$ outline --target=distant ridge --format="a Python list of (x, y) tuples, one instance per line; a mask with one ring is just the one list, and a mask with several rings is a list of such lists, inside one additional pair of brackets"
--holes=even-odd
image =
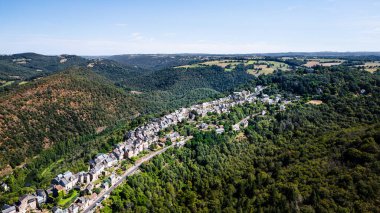
[[(228, 54), (208, 53), (140, 53), (129, 53), (123, 54), (105, 55), (75, 55), (86, 59), (105, 59), (116, 58), (125, 56), (126, 57), (149, 56), (149, 57), (172, 56), (310, 56), (308, 57), (317, 56), (376, 56), (380, 56), (380, 51), (347, 51), (343, 52), (335, 51), (325, 51), (307, 52), (275, 52), (269, 53), (271, 52), (263, 53), (232, 53)], [(23, 53), (5, 54), (0, 54), (0, 56), (10, 56), (17, 57), (15, 56), (24, 57), (28, 56), (30, 57), (43, 56), (47, 57), (62, 56), (76, 56), (73, 54), (64, 54), (66, 53), (58, 54), (41, 54), (33, 52), (27, 52)]]
[(306, 56), (311, 57), (315, 56), (322, 57), (338, 57), (357, 56), (380, 56), (380, 52), (334, 52), (324, 51), (322, 52), (294, 52), (274, 53), (264, 53), (258, 54), (256, 55), (271, 56), (278, 56), (276, 57), (283, 56)]

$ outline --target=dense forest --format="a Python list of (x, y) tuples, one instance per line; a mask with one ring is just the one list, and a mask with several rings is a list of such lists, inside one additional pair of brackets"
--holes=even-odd
[[(286, 111), (277, 113), (269, 105), (268, 114), (251, 119), (242, 136), (230, 131), (220, 135), (210, 132), (200, 132), (186, 125), (180, 126), (177, 130), (186, 134), (190, 133), (195, 136), (185, 147), (173, 149), (155, 158), (150, 162), (143, 165), (140, 173), (127, 178), (127, 183), (115, 190), (109, 199), (103, 202), (105, 206), (104, 212), (206, 212), (368, 212), (379, 212), (380, 178), (380, 76), (344, 67), (328, 68), (319, 67), (313, 72), (301, 69), (295, 72), (281, 73), (261, 77), (242, 88), (250, 88), (258, 84), (269, 85), (267, 93), (274, 94), (279, 92), (285, 95), (301, 96), (299, 103), (293, 103)], [(247, 107), (236, 108), (229, 116), (220, 116), (217, 120), (226, 124), (235, 118), (241, 118), (254, 112)], [(321, 105), (305, 104), (309, 99), (323, 100)]]
[[(131, 81), (128, 85), (141, 90), (144, 94), (136, 95), (128, 93), (124, 90), (113, 85), (112, 81), (96, 74), (100, 69), (93, 71), (82, 68), (74, 68), (19, 87), (9, 92), (3, 92), (0, 105), (2, 119), (0, 135), (4, 140), (1, 146), (2, 157), (0, 167), (5, 167), (9, 162), (13, 168), (23, 162), (25, 158), (35, 155), (38, 151), (48, 147), (56, 142), (66, 140), (74, 136), (90, 134), (101, 128), (106, 127), (115, 123), (135, 117), (141, 114), (162, 113), (209, 98), (215, 98), (222, 92), (227, 91), (242, 83), (246, 82), (253, 77), (245, 72), (227, 73), (215, 66), (213, 69), (197, 69), (190, 71), (164, 70), (148, 75), (144, 75), (134, 82), (145, 82), (136, 84)], [(26, 149), (19, 150), (18, 146)], [(112, 73), (112, 70), (108, 69), (108, 73)], [(119, 67), (114, 70), (121, 70)]]
[(242, 70), (234, 72), (225, 72), (222, 68), (215, 66), (205, 68), (204, 67), (189, 69), (165, 69), (128, 79), (117, 84), (123, 87), (129, 87), (128, 90), (136, 90), (143, 93), (137, 97), (145, 100), (149, 103), (145, 104), (146, 113), (156, 112), (165, 112), (202, 101), (207, 100), (214, 99), (230, 92), (237, 86), (248, 82), (255, 77)]
[(124, 65), (141, 67), (142, 68), (150, 70), (159, 70), (187, 64), (191, 63), (195, 63), (204, 59), (204, 55), (187, 54), (180, 55), (176, 54), (141, 54), (135, 55), (114, 55), (106, 58), (119, 62)]
[(61, 73), (47, 77), (36, 82), (24, 85), (16, 90), (9, 92), (1, 96), (0, 107), (1, 120), (0, 121), (0, 137), (2, 141), (0, 145), (0, 167), (10, 164), (14, 167), (21, 164), (27, 157), (31, 157), (37, 154), (42, 150), (50, 147), (57, 142), (81, 135), (92, 134), (108, 126), (138, 115), (137, 107), (131, 103), (135, 102), (133, 97), (126, 94), (123, 90), (119, 89), (106, 79), (86, 69), (72, 69)]
[[(269, 108), (267, 115), (251, 119), (249, 127), (241, 134), (231, 131), (231, 125), (247, 115), (251, 115), (268, 106), (246, 106), (234, 109), (229, 115), (209, 115), (206, 119), (225, 127), (226, 133), (222, 135), (201, 132), (187, 124), (180, 125), (174, 129), (184, 135), (189, 134), (196, 136), (185, 148), (171, 150), (143, 166), (141, 173), (128, 178), (128, 183), (116, 190), (110, 199), (106, 200), (104, 211), (225, 211), (301, 211), (305, 212), (354, 211), (379, 211), (379, 132), (380, 72), (368, 73), (350, 66), (358, 64), (350, 59), (341, 66), (305, 68), (301, 66), (305, 60), (293, 59), (284, 60), (269, 56), (264, 59), (284, 62), (297, 69), (289, 72), (277, 71), (273, 74), (256, 77), (247, 73), (246, 67), (238, 66), (229, 72), (218, 66), (199, 67), (180, 69), (171, 67), (206, 60), (207, 57), (183, 56), (179, 57), (146, 55), (127, 58), (128, 63), (104, 59), (86, 59), (75, 56), (45, 56), (29, 53), (0, 57), (0, 81), (17, 81), (10, 86), (0, 86), (0, 166), (2, 174), (11, 174), (1, 179), (11, 187), (9, 192), (0, 194), (0, 204), (15, 202), (19, 196), (47, 186), (56, 174), (69, 170), (76, 172), (87, 169), (87, 163), (96, 153), (110, 151), (114, 145), (123, 140), (125, 132), (151, 119), (181, 107), (221, 97), (233, 91), (246, 89), (251, 90), (257, 85), (268, 85), (266, 93), (270, 95), (281, 94), (286, 98), (300, 97), (300, 101), (292, 104), (286, 112), (276, 113), (278, 109)], [(321, 105), (305, 104), (312, 99), (322, 101)], [(138, 67), (147, 57), (153, 59), (144, 67)], [(362, 61), (357, 57), (352, 58), (356, 61)]]
[(0, 80), (28, 80), (39, 77), (48, 75), (64, 69), (74, 66), (87, 66), (87, 60), (81, 57), (73, 55), (51, 56), (47, 56), (34, 53), (21, 53), (23, 54), (5, 55), (0, 55)]
[(254, 77), (243, 72), (225, 72), (217, 67), (210, 69), (177, 70), (171, 69), (156, 71), (128, 67), (109, 60), (99, 60), (91, 62), (95, 65), (90, 68), (75, 67), (20, 85), (13, 85), (0, 92), (0, 129), (0, 136), (1, 140), (0, 147), (0, 174), (5, 182), (12, 186), (9, 193), (0, 194), (0, 203), (10, 203), (27, 192), (37, 188), (46, 187), (55, 175), (68, 169), (75, 171), (84, 170), (89, 159), (100, 151), (106, 152), (112, 149), (113, 145), (122, 141), (123, 132), (152, 116), (156, 117), (167, 112), (202, 101), (209, 100), (222, 96), (224, 92), (228, 92), (238, 85), (247, 82)]

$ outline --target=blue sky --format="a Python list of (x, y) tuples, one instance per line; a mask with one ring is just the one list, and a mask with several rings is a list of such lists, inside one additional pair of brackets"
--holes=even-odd
[(380, 0), (240, 0), (94, 0), (0, 0), (0, 54), (8, 54), (24, 52), (35, 52), (45, 54), (57, 54), (104, 55), (130, 53), (250, 53), (304, 51), (380, 51)]

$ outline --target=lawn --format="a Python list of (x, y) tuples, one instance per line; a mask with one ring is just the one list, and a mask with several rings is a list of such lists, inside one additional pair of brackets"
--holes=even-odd
[(101, 183), (102, 181), (102, 179), (98, 179), (94, 181), (93, 184), (95, 186)]
[(63, 195), (63, 193), (60, 193), (58, 197), (57, 205), (61, 206), (59, 207), (67, 208), (71, 203), (75, 201), (75, 199), (79, 196), (79, 192), (77, 190), (73, 190), (67, 195)]

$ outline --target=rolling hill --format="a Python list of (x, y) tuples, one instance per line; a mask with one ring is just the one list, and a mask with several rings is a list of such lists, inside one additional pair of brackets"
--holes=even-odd
[(94, 133), (109, 125), (121, 120), (125, 120), (137, 115), (137, 111), (135, 107), (132, 103), (136, 103), (133, 97), (129, 95), (123, 90), (116, 87), (108, 80), (87, 69), (81, 68), (71, 68), (71, 69), (55, 74), (26, 85), (21, 86), (14, 90), (0, 96), (0, 113), (1, 117), (0, 122), (0, 156), (1, 168), (10, 163), (14, 166), (21, 164), (27, 157), (31, 157), (37, 154), (42, 150), (49, 147), (59, 141), (75, 136)]
[[(66, 170), (79, 171), (85, 169), (88, 161), (96, 153), (109, 151), (114, 144), (122, 140), (124, 132), (135, 125), (141, 124), (147, 118), (206, 100), (217, 98), (230, 91), (240, 84), (248, 82), (255, 77), (244, 72), (226, 72), (218, 67), (197, 68), (184, 70), (180, 70), (172, 68), (160, 70), (151, 70), (127, 66), (108, 59), (92, 59), (84, 63), (86, 67), (78, 63), (63, 71), (51, 71), (41, 78), (30, 79), (24, 84), (13, 84), (0, 92), (0, 179), (8, 181), (13, 180), (12, 188), (10, 193), (0, 194), (0, 203), (10, 203), (16, 201), (19, 196), (32, 191), (38, 187), (46, 187), (55, 175)], [(129, 119), (140, 115), (137, 119)]]
[(123, 55), (115, 55), (107, 57), (107, 58), (118, 62), (125, 65), (134, 66), (140, 67), (145, 69), (158, 70), (172, 67), (179, 66), (194, 62), (198, 62), (204, 59), (204, 55), (182, 54), (136, 54), (138, 55), (130, 54), (130, 55), (127, 54)]
[(20, 53), (22, 54), (6, 55), (0, 56), (0, 80), (25, 80), (38, 77), (47, 75), (67, 68), (73, 66), (87, 66), (87, 60), (81, 57), (73, 55), (49, 56), (32, 53)]
[[(33, 157), (41, 151), (50, 147), (57, 142), (80, 136), (93, 134), (107, 126), (114, 126), (116, 122), (121, 122), (140, 114), (163, 113), (184, 106), (190, 105), (209, 98), (214, 98), (253, 78), (252, 76), (244, 72), (227, 72), (217, 67), (187, 69), (189, 70), (166, 69), (154, 71), (126, 66), (111, 60), (88, 60), (78, 57), (71, 63), (76, 65), (64, 71), (58, 71), (65, 66), (57, 64), (57, 57), (43, 56), (35, 54), (21, 54), (25, 58), (32, 59), (28, 66), (32, 66), (47, 70), (48, 76), (28, 81), (28, 84), (14, 86), (10, 89), (0, 93), (0, 154), (0, 168), (5, 168), (9, 163), (13, 168), (23, 163), (26, 158)], [(23, 78), (34, 75), (34, 73), (26, 73)], [(26, 64), (19, 66), (26, 69)]]

